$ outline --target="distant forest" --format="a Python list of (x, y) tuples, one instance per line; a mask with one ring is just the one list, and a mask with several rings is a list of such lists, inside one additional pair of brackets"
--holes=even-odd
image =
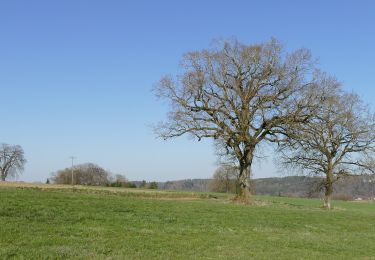
[[(286, 196), (318, 198), (324, 196), (322, 184), (324, 179), (316, 177), (296, 176), (289, 176), (287, 177), (264, 178), (252, 180), (255, 184), (255, 194), (258, 195)], [(366, 199), (375, 197), (375, 178), (370, 176), (350, 176), (337, 181), (334, 185), (334, 189), (333, 198), (336, 199), (350, 200), (358, 198)], [(199, 191), (204, 192), (209, 191), (209, 185), (210, 179), (189, 179), (185, 180), (159, 182), (158, 185), (159, 189), (170, 190)]]

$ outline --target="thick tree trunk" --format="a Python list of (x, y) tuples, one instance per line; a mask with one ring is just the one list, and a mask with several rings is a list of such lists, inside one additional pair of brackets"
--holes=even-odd
[(245, 151), (245, 155), (240, 161), (240, 172), (238, 182), (237, 195), (236, 193), (235, 201), (246, 204), (250, 204), (251, 203), (250, 182), (249, 184), (250, 176), (250, 171), (253, 158), (253, 153), (254, 149), (247, 149), (249, 150)]
[(324, 208), (329, 209), (331, 209), (331, 199), (333, 191), (333, 175), (331, 170), (328, 170), (326, 174), (325, 192), (324, 203)]
[(249, 175), (250, 171), (249, 170), (249, 166), (242, 166), (241, 164), (240, 169), (240, 173), (238, 183), (237, 193), (235, 199), (237, 201), (243, 203), (248, 204), (251, 202), (251, 198), (249, 180)]

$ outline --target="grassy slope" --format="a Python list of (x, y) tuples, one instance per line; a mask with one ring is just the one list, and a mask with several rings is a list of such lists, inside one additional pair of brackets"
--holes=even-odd
[(215, 200), (204, 194), (169, 192), (152, 193), (117, 189), (74, 189), (57, 187), (53, 189), (0, 187), (0, 259), (12, 257), (21, 258), (112, 258), (116, 259), (131, 258), (158, 258), (162, 259), (201, 258), (209, 259), (224, 258), (278, 258), (283, 259), (300, 258), (344, 258), (375, 259), (375, 203), (335, 202), (335, 210), (329, 212), (320, 208), (321, 202), (317, 200), (265, 197), (259, 197), (256, 206), (233, 205), (224, 195)]

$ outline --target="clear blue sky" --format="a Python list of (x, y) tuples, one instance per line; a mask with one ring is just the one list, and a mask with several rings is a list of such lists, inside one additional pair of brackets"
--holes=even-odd
[[(194, 142), (185, 137), (166, 142), (156, 139), (149, 125), (163, 119), (167, 110), (165, 104), (158, 102), (151, 92), (152, 86), (165, 74), (173, 74), (177, 71), (180, 58), (185, 51), (207, 48), (213, 39), (236, 36), (241, 42), (250, 43), (265, 41), (275, 36), (290, 49), (308, 47), (320, 61), (321, 68), (336, 76), (344, 85), (346, 89), (357, 91), (374, 109), (375, 91), (375, 1), (320, 1), (316, 0), (306, 1), (208, 1), (116, 1), (72, 0), (56, 1), (2, 0), (0, 7), (0, 142), (20, 145), (24, 148), (28, 162), (21, 180), (34, 181), (45, 181), (51, 172), (69, 166), (69, 155), (77, 155), (77, 163), (94, 162), (115, 173), (124, 173), (130, 180), (169, 180), (187, 178), (206, 178), (212, 175), (216, 160), (210, 141)], [(255, 178), (276, 175), (271, 156), (261, 167), (255, 167)]]

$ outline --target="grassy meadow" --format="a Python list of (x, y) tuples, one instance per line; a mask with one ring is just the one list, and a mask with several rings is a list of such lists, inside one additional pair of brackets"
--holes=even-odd
[(0, 259), (64, 259), (68, 258), (85, 259), (247, 259), (375, 259), (375, 203), (334, 201), (334, 208), (331, 212), (321, 208), (322, 202), (318, 200), (277, 197), (255, 197), (255, 203), (251, 206), (232, 204), (230, 196), (224, 194), (200, 193), (113, 188), (96, 188), (64, 186), (2, 183), (0, 187)]

